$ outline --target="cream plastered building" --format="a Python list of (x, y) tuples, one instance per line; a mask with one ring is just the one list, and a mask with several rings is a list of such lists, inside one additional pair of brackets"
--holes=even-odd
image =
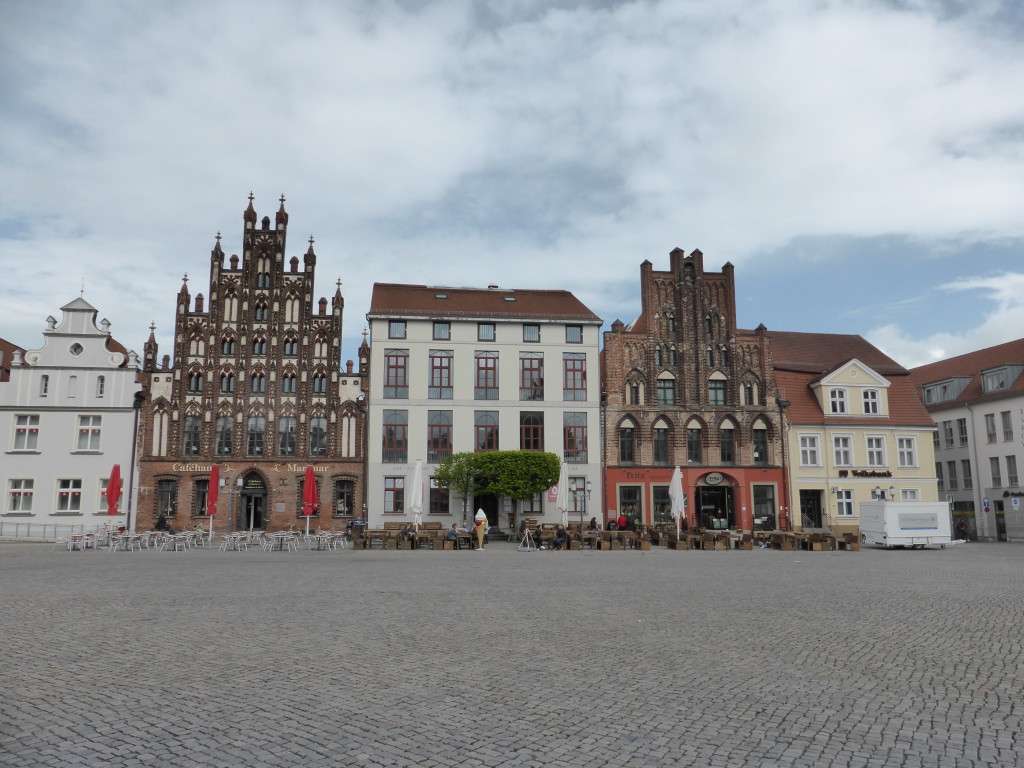
[(788, 498), (796, 529), (826, 528), (838, 533), (859, 532), (859, 503), (882, 498), (892, 501), (939, 501), (934, 461), (933, 442), (934, 425), (918, 397), (908, 371), (858, 335), (846, 335), (772, 332), (775, 378), (785, 418), (788, 476)]

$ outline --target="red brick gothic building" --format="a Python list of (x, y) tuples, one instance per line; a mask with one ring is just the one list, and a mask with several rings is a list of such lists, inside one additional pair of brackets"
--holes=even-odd
[(670, 253), (670, 271), (656, 271), (649, 260), (641, 264), (641, 313), (629, 326), (617, 320), (603, 337), (602, 382), (604, 397), (604, 495), (606, 519), (622, 513), (645, 524), (670, 523), (668, 487), (675, 466), (682, 470), (689, 526), (712, 528), (740, 528), (789, 526), (783, 507), (788, 494), (785, 486), (781, 404), (776, 400), (770, 338), (763, 324), (753, 331), (737, 329), (733, 266), (727, 263), (720, 272), (705, 272), (700, 250), (687, 255), (677, 248)]
[(221, 481), (213, 527), (221, 532), (252, 527), (271, 530), (304, 525), (302, 497), (305, 468), (314, 466), (320, 504), (312, 526), (340, 527), (362, 512), (364, 503), (364, 386), (362, 372), (339, 366), (343, 303), (339, 282), (332, 301), (312, 302), (316, 261), (312, 237), (303, 258), (285, 258), (288, 219), (283, 197), (272, 228), (269, 216), (258, 223), (251, 196), (243, 217), (243, 256), (232, 255), (226, 266), (219, 235), (211, 256), (208, 307), (202, 294), (190, 296), (187, 275), (177, 298), (173, 366), (168, 355), (157, 365), (158, 348), (152, 331), (144, 349), (144, 402), (140, 427), (140, 490), (137, 529), (151, 528), (159, 514), (165, 514), (173, 527), (209, 526), (210, 473), (217, 464)]

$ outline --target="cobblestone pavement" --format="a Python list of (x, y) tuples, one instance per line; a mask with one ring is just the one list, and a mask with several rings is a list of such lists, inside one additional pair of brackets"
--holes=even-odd
[(45, 545), (0, 543), (0, 641), (5, 681), (0, 712), (0, 766), (266, 766), (576, 766), (583, 768), (662, 766), (1019, 766), (1024, 764), (1024, 545), (972, 544), (924, 551), (799, 552), (517, 552), (514, 544), (491, 544), (485, 552), (216, 552), (68, 552)]

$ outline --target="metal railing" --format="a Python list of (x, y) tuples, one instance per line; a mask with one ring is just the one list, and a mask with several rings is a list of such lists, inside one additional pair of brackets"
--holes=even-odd
[(100, 531), (104, 526), (96, 523), (62, 524), (6, 520), (0, 520), (0, 539), (20, 539), (44, 541), (64, 537), (73, 533), (90, 533)]

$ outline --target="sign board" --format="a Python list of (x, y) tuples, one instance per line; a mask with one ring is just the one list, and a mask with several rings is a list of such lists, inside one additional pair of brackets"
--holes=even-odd
[(721, 484), (724, 478), (722, 474), (717, 472), (712, 472), (705, 475), (704, 480), (707, 484), (712, 485), (716, 485)]
[(1013, 497), (1011, 503), (1013, 508), (1016, 510), (1020, 508), (1020, 499), (1017, 497)]
[(900, 530), (938, 530), (938, 519), (936, 513), (918, 512), (910, 513), (899, 513), (898, 518), (898, 523)]

